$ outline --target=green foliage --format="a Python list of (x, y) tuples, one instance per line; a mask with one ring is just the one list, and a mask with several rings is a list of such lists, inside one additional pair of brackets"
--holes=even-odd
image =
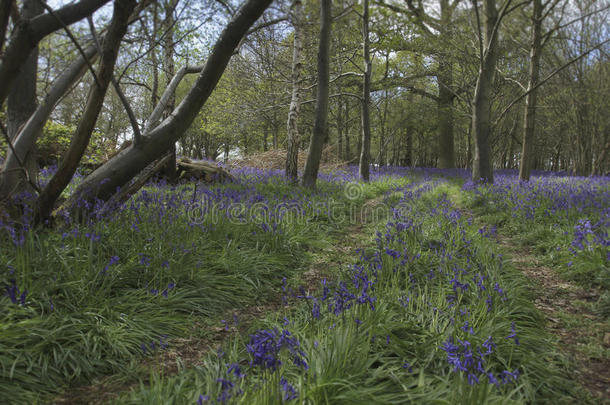
[[(46, 164), (56, 161), (58, 162), (69, 147), (73, 135), (76, 129), (73, 125), (68, 126), (54, 121), (48, 121), (45, 125), (42, 136), (39, 139), (36, 146), (38, 159)], [(82, 164), (98, 164), (103, 162), (111, 146), (105, 142), (103, 136), (100, 132), (94, 131), (91, 137), (90, 143), (81, 161)]]
[[(313, 319), (312, 301), (307, 299), (268, 316), (223, 346), (224, 356), (207, 355), (202, 366), (180, 371), (175, 377), (153, 372), (150, 382), (120, 396), (114, 403), (149, 403), (196, 402), (200, 397), (203, 403), (214, 403), (230, 393), (230, 403), (253, 404), (274, 404), (291, 403), (324, 404), (398, 403), (471, 404), (569, 403), (578, 395), (559, 374), (560, 361), (552, 348), (554, 343), (540, 328), (540, 317), (533, 307), (523, 277), (496, 254), (493, 241), (481, 236), (476, 226), (463, 219), (457, 220), (429, 213), (438, 208), (438, 200), (447, 200), (442, 187), (435, 191), (405, 202), (417, 226), (400, 234), (407, 245), (401, 245), (396, 241), (377, 241), (377, 253), (389, 248), (404, 248), (413, 261), (404, 271), (393, 257), (382, 253), (378, 279), (374, 287), (375, 310), (370, 310), (367, 305), (355, 305), (337, 316), (323, 309), (321, 319)], [(490, 335), (497, 336), (493, 358), (487, 360), (485, 367), (494, 370), (519, 368), (521, 375), (515, 384), (497, 387), (484, 382), (470, 386), (462, 373), (453, 373), (447, 363), (447, 354), (440, 348), (449, 336), (469, 340), (474, 347), (480, 345)], [(446, 297), (449, 292), (440, 278), (428, 278), (430, 271), (468, 265), (464, 251), (470, 249), (476, 253), (469, 259), (489, 278), (486, 284), (491, 291), (494, 282), (499, 283), (507, 294), (507, 302), (495, 301), (490, 312), (483, 300), (477, 300), (476, 286), (457, 296), (460, 303), (479, 302), (469, 306), (467, 317), (476, 331), (475, 336), (462, 331), (456, 308), (452, 308)], [(304, 373), (286, 357), (281, 357), (284, 363), (274, 372), (247, 366), (252, 359), (246, 348), (256, 330), (287, 329), (300, 341), (300, 348), (306, 353), (309, 369)], [(433, 241), (441, 241), (455, 259), (439, 260), (438, 251), (429, 247)], [(231, 377), (227, 365), (238, 361), (247, 375), (242, 379)], [(281, 379), (290, 384), (298, 395), (296, 400), (287, 400)], [(339, 269), (338, 281), (350, 282), (354, 275), (350, 270)], [(512, 321), (517, 325), (520, 345), (505, 337), (510, 334)], [(233, 381), (234, 387), (224, 389), (218, 378)], [(362, 256), (354, 262), (365, 267), (369, 262)], [(374, 226), (383, 233), (387, 229), (382, 222)], [(388, 198), (395, 198), (393, 188), (388, 191)]]

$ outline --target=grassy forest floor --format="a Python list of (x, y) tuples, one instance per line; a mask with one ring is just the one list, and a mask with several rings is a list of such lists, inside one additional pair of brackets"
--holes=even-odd
[(516, 182), (514, 173), (500, 173), (494, 186), (476, 186), (466, 182), (467, 172), (393, 168), (377, 172), (369, 184), (356, 183), (353, 171), (323, 175), (315, 192), (288, 185), (277, 172), (241, 169), (237, 183), (218, 186), (152, 184), (126, 204), (111, 211), (97, 209), (86, 223), (74, 223), (68, 215), (57, 229), (32, 232), (21, 225), (4, 220), (0, 257), (7, 267), (0, 276), (7, 293), (0, 300), (0, 396), (10, 403), (110, 403), (125, 404), (242, 403), (246, 404), (317, 403), (610, 403), (608, 374), (610, 354), (610, 311), (608, 242), (610, 187), (609, 178), (574, 178), (542, 173), (528, 184)]

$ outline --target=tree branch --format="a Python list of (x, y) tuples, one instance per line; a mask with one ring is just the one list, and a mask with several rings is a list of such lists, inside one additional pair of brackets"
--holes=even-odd
[[(125, 109), (131, 124), (134, 135), (134, 147), (141, 147), (142, 138), (138, 122), (132, 108), (124, 94), (122, 90), (113, 73), (112, 72), (111, 82), (119, 98)], [(87, 19), (91, 33), (93, 37), (94, 41), (100, 55), (102, 54), (102, 47), (97, 35), (93, 20), (91, 16), (88, 16)]]
[(557, 74), (579, 60), (586, 56), (590, 53), (600, 48), (607, 43), (610, 42), (610, 39), (607, 39), (583, 53), (576, 57), (572, 59), (560, 67), (559, 67), (552, 72), (534, 86), (527, 91), (523, 93), (508, 104), (506, 108), (502, 111), (494, 123), (495, 126), (513, 106), (533, 91), (544, 84)]

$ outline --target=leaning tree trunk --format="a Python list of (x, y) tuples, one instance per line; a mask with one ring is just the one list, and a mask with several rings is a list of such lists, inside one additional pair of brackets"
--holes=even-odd
[(532, 36), (530, 52), (530, 60), (528, 86), (528, 93), (525, 104), (524, 131), (523, 135), (521, 159), (519, 177), (523, 181), (529, 181), (530, 177), (531, 165), (534, 151), (533, 150), (537, 101), (537, 85), (539, 77), (541, 50), (541, 40), (542, 14), (542, 0), (533, 0), (532, 31)]
[[(11, 195), (11, 190), (18, 190), (18, 183), (27, 181), (25, 174), (20, 168), (20, 162), (25, 161), (27, 156), (33, 149), (37, 140), (40, 135), (45, 124), (59, 101), (73, 88), (75, 83), (87, 72), (88, 66), (92, 65), (99, 56), (97, 46), (93, 44), (84, 50), (83, 55), (79, 55), (57, 78), (44, 97), (40, 105), (20, 130), (13, 144), (14, 154), (11, 148), (7, 149), (6, 158), (0, 172), (0, 200), (4, 200)], [(130, 17), (130, 23), (136, 21), (141, 10), (147, 5), (142, 2)]]
[(53, 32), (93, 14), (93, 13), (111, 0), (81, 0), (56, 10), (53, 14), (45, 13), (31, 19), (22, 19), (16, 24), (0, 64), (0, 106), (5, 102), (10, 89), (9, 83), (13, 83), (20, 72), (23, 65), (27, 60), (30, 54), (42, 39)]
[(363, 5), (363, 45), (364, 67), (365, 69), (363, 81), (362, 108), (362, 148), (360, 152), (359, 171), (360, 178), (365, 181), (369, 181), (370, 147), (371, 141), (370, 118), (369, 106), (370, 104), (370, 92), (371, 70), (372, 66), (370, 58), (369, 19), (369, 4), (368, 0), (364, 0)]
[[(23, 162), (31, 152), (44, 126), (56, 105), (60, 100), (87, 71), (87, 64), (82, 56), (79, 56), (55, 81), (44, 98), (43, 102), (29, 118), (26, 124), (21, 128), (19, 133), (13, 141), (13, 145), (14, 153), (9, 149), (0, 173), (0, 201), (10, 196), (12, 190), (16, 190), (19, 183), (26, 181), (25, 174), (19, 167), (19, 162)], [(92, 64), (98, 56), (96, 46), (91, 46), (85, 50), (85, 54), (90, 60)]]
[(137, 4), (137, 0), (124, 0), (114, 3), (113, 17), (102, 47), (100, 65), (96, 73), (97, 79), (91, 86), (84, 112), (73, 136), (68, 150), (64, 155), (58, 170), (40, 194), (36, 202), (36, 221), (40, 223), (49, 218), (57, 199), (73, 177), (83, 154), (88, 144), (104, 100), (107, 89), (113, 77), (113, 73), (121, 41), (127, 30), (129, 17)]
[(149, 164), (164, 155), (167, 151), (186, 131), (214, 89), (225, 69), (234, 51), (248, 30), (269, 6), (272, 0), (248, 0), (238, 11), (222, 32), (210, 54), (198, 78), (191, 89), (170, 117), (166, 118), (162, 123), (146, 131), (144, 140), (139, 147), (131, 146), (118, 154), (85, 178), (67, 202), (66, 206), (75, 208), (77, 202), (82, 199), (92, 201), (97, 198), (107, 200), (116, 192), (117, 188), (122, 187)]
[(495, 27), (498, 17), (495, 0), (483, 0), (483, 6), (484, 21), (483, 46), (479, 71), (476, 85), (473, 103), (472, 132), (474, 140), (474, 156), (472, 178), (475, 183), (482, 182), (493, 183), (493, 169), (491, 157), (490, 137), (492, 128), (491, 123), (491, 96), (498, 54), (497, 43), (497, 34)]
[(313, 132), (311, 138), (307, 160), (305, 165), (303, 177), (302, 181), (304, 186), (311, 188), (315, 187), (320, 163), (323, 144), (328, 132), (328, 115), (329, 93), (329, 57), (331, 26), (331, 0), (321, 0), (321, 9), (320, 13), (321, 25), (319, 41), (318, 58), (317, 98), (315, 112), (315, 119)]

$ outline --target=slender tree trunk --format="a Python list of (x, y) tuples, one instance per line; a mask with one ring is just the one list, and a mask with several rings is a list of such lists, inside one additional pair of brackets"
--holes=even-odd
[(455, 168), (454, 132), (453, 103), (454, 96), (449, 87), (452, 82), (452, 67), (450, 62), (439, 61), (439, 74), (437, 78), (439, 88), (438, 92), (437, 107), (438, 129), (438, 144), (439, 168)]
[(320, 13), (321, 27), (319, 39), (318, 60), (317, 96), (314, 127), (309, 147), (309, 151), (305, 167), (302, 181), (304, 186), (310, 188), (314, 188), (316, 183), (324, 140), (327, 136), (328, 130), (329, 79), (329, 58), (331, 27), (331, 0), (321, 0), (321, 9)]
[(151, 113), (159, 101), (159, 79), (158, 64), (157, 53), (155, 44), (157, 40), (158, 22), (158, 2), (155, 1), (153, 4), (152, 14), (153, 22), (152, 33), (150, 37), (150, 45), (152, 48), (150, 54), (152, 74), (151, 102)]
[(234, 51), (248, 30), (269, 6), (272, 0), (247, 0), (224, 29), (212, 50), (198, 78), (179, 106), (175, 109), (174, 114), (146, 133), (141, 146), (137, 148), (133, 146), (125, 149), (85, 178), (66, 204), (69, 207), (78, 208), (77, 202), (82, 199), (92, 202), (97, 198), (107, 200), (115, 193), (117, 188), (123, 186), (148, 165), (163, 155), (185, 132), (209, 97), (223, 73)]
[(127, 30), (129, 16), (137, 4), (136, 0), (124, 0), (114, 3), (113, 17), (103, 44), (100, 65), (97, 72), (97, 82), (92, 84), (89, 93), (86, 106), (68, 150), (64, 155), (58, 170), (41, 193), (36, 202), (36, 221), (39, 223), (49, 218), (57, 199), (70, 181), (88, 144), (101, 108), (108, 86), (111, 81), (121, 41)]
[(279, 130), (279, 126), (277, 124), (277, 114), (274, 110), (272, 126), (272, 145), (274, 150), (278, 149)]
[(349, 100), (345, 100), (345, 116), (344, 120), (345, 124), (345, 160), (349, 162), (351, 159), (350, 137), (349, 134)]
[(301, 78), (303, 65), (302, 61), (303, 39), (303, 4), (301, 0), (294, 0), (291, 9), (291, 20), (294, 30), (292, 69), (291, 82), (292, 80), (292, 92), (287, 124), (287, 146), (286, 177), (293, 183), (298, 182), (298, 156), (300, 137), (298, 126), (298, 118), (300, 110), (301, 100)]
[[(163, 23), (165, 35), (164, 39), (163, 60), (166, 88), (170, 86), (171, 81), (175, 74), (174, 51), (174, 39), (175, 25), (174, 12), (179, 0), (167, 0), (165, 3), (165, 18)], [(166, 176), (171, 183), (177, 180), (176, 161), (176, 148), (174, 143), (169, 150), (171, 157), (161, 171), (162, 175)], [(171, 92), (170, 97), (164, 111), (163, 117), (166, 118), (170, 116), (175, 107), (175, 92)]]
[(342, 161), (343, 157), (343, 101), (340, 96), (337, 101), (337, 114), (336, 118), (337, 132), (337, 141), (338, 139), (337, 148), (337, 158)]
[(369, 0), (363, 0), (363, 41), (364, 71), (362, 102), (362, 148), (360, 152), (359, 171), (359, 175), (362, 180), (368, 181), (370, 176), (370, 147), (371, 141), (370, 118), (369, 110), (370, 100), (370, 85), (372, 64), (370, 58), (369, 19)]
[(493, 171), (490, 141), (492, 128), (491, 117), (491, 106), (492, 102), (491, 95), (493, 85), (498, 54), (497, 43), (498, 34), (494, 30), (498, 17), (495, 0), (483, 0), (483, 20), (484, 24), (483, 33), (483, 53), (481, 57), (480, 66), (475, 91), (473, 103), (472, 132), (474, 139), (474, 156), (472, 178), (475, 183), (482, 182), (493, 183)]
[(413, 130), (410, 126), (407, 126), (405, 136), (406, 134), (405, 157), (403, 161), (403, 166), (408, 167), (412, 166), (413, 162), (412, 160), (413, 148), (413, 138), (412, 134)]
[(263, 132), (263, 150), (264, 152), (268, 151), (268, 142), (269, 126), (268, 122), (265, 122), (265, 124)]
[[(455, 168), (454, 124), (453, 104), (454, 96), (451, 90), (453, 82), (453, 66), (446, 51), (437, 54), (438, 68), (439, 72), (437, 76), (438, 88), (437, 110), (438, 126), (438, 144), (439, 168)], [(452, 40), (452, 20), (454, 8), (450, 5), (448, 0), (440, 0), (440, 16), (441, 22), (438, 37), (440, 43), (443, 44)]]
[(536, 113), (538, 91), (534, 88), (538, 84), (539, 77), (541, 50), (541, 33), (543, 13), (542, 0), (533, 0), (532, 31), (530, 54), (530, 60), (528, 86), (529, 93), (526, 98), (525, 108), (524, 127), (520, 168), (519, 177), (521, 181), (528, 181), (530, 177), (531, 163), (533, 155)]

